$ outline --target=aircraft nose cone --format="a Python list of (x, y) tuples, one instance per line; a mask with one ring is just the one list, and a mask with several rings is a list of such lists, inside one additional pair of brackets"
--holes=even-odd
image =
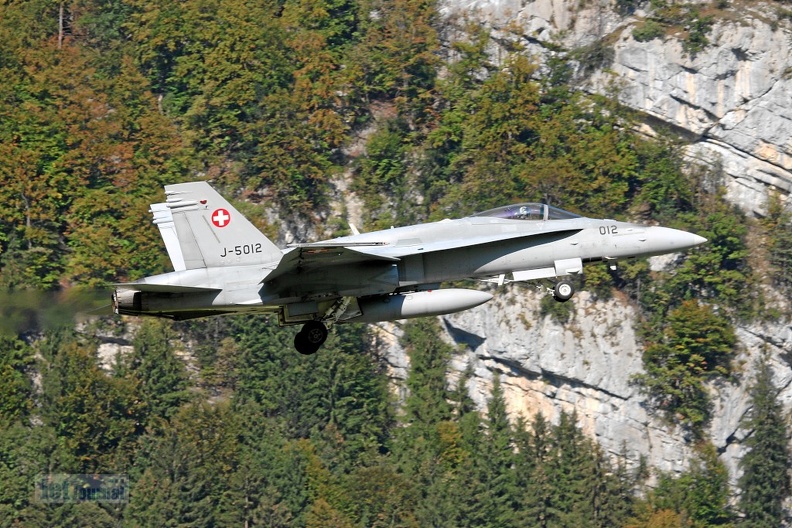
[(655, 254), (675, 252), (695, 247), (707, 242), (707, 239), (695, 234), (680, 230), (656, 226), (649, 229), (648, 245)]

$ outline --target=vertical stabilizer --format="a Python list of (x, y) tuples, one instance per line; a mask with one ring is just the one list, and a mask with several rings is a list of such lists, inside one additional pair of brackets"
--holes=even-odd
[(186, 267), (172, 215), (166, 203), (151, 204), (150, 211), (153, 215), (153, 222), (159, 229), (167, 250), (170, 259), (175, 271), (184, 271)]
[(165, 186), (166, 200), (165, 204), (152, 204), (151, 211), (154, 215), (154, 222), (158, 225), (170, 257), (176, 271), (209, 267), (268, 264), (277, 263), (282, 256), (282, 251), (273, 243), (206, 182), (192, 182)]

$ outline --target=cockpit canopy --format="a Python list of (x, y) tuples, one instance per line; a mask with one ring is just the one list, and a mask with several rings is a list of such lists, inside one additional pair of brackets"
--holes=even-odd
[(562, 220), (567, 219), (580, 218), (581, 216), (564, 210), (559, 208), (539, 203), (522, 203), (510, 205), (489, 210), (472, 215), (478, 217), (490, 217), (514, 220)]

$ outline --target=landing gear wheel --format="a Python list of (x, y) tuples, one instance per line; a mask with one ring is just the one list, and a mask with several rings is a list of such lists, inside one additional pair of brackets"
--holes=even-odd
[(553, 291), (553, 295), (556, 301), (561, 302), (566, 302), (572, 297), (575, 292), (573, 285), (568, 281), (564, 280), (557, 283)]
[(300, 333), (302, 333), (306, 336), (306, 340), (310, 343), (319, 347), (324, 343), (328, 335), (328, 331), (325, 325), (319, 321), (308, 321), (303, 327)]
[(316, 353), (321, 346), (326, 340), (328, 333), (326, 326), (320, 321), (309, 321), (303, 327), (295, 336), (294, 341), (294, 346), (299, 353), (305, 355), (310, 355)]
[(300, 332), (295, 335), (294, 340), (294, 346), (297, 351), (298, 352), (303, 355), (311, 355), (317, 352), (319, 347), (315, 346), (308, 342), (306, 335)]

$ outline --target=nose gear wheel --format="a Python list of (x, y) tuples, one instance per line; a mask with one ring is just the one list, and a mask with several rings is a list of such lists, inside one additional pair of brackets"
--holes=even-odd
[(569, 300), (573, 295), (575, 291), (574, 286), (568, 281), (564, 280), (557, 283), (554, 288), (553, 292), (553, 296), (557, 302), (565, 302)]

